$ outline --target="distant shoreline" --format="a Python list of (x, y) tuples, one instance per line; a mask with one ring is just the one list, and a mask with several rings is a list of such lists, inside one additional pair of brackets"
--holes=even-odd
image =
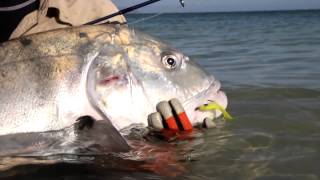
[[(231, 13), (229, 14), (236, 13), (269, 13), (286, 12), (299, 12), (316, 11), (320, 11), (320, 9), (296, 9), (294, 10), (254, 10), (250, 11), (252, 10), (245, 11), (247, 10), (241, 11), (212, 11), (194, 12), (162, 12), (160, 13), (167, 14), (209, 14), (207, 13), (214, 14), (220, 14)], [(159, 14), (155, 12), (131, 12), (133, 13), (128, 13), (131, 14)]]

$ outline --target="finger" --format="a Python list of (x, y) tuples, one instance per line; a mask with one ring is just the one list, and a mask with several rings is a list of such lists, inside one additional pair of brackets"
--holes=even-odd
[(183, 129), (183, 130), (188, 131), (192, 130), (193, 128), (193, 127), (187, 115), (186, 114), (184, 109), (182, 105), (178, 99), (174, 98), (173, 100), (172, 98), (169, 102), (173, 110), (176, 114), (177, 116), (177, 120), (180, 122)]
[(163, 101), (159, 103), (158, 103), (156, 107), (157, 111), (162, 115), (167, 125), (170, 130), (179, 131), (179, 128), (177, 124), (171, 108), (169, 103), (167, 101)]
[(216, 128), (217, 127), (215, 122), (214, 122), (212, 118), (205, 118), (203, 122), (203, 126), (206, 128), (210, 129), (211, 128)]
[(163, 120), (160, 113), (158, 112), (153, 112), (155, 113), (151, 113), (148, 117), (148, 126), (154, 128), (152, 129), (159, 132), (162, 131), (164, 129), (163, 122)]

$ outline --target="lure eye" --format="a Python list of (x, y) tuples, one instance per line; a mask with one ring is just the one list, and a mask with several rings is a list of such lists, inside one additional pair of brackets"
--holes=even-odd
[(178, 58), (174, 55), (164, 55), (162, 58), (162, 62), (165, 67), (165, 68), (170, 69), (174, 69), (178, 67), (179, 63), (179, 62)]

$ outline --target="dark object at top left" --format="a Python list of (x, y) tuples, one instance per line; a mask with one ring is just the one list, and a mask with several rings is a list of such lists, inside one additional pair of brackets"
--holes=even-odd
[[(10, 35), (18, 25), (19, 23), (26, 15), (35, 10), (38, 9), (39, 5), (39, 1), (34, 1), (21, 8), (19, 8), (19, 4), (20, 5), (28, 2), (30, 0), (1, 0), (0, 3), (0, 43), (9, 39)], [(19, 9), (17, 9), (13, 7), (17, 7)], [(7, 9), (9, 10), (4, 10)]]

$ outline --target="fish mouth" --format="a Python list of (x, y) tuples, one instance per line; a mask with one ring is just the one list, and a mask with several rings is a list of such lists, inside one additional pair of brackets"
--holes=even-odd
[(220, 91), (221, 85), (220, 81), (213, 79), (208, 87), (194, 96), (182, 103), (191, 122), (194, 125), (201, 123), (203, 123), (204, 120), (208, 118), (213, 120), (214, 119), (219, 118), (222, 114), (222, 112), (218, 110), (206, 111), (207, 112), (199, 111), (197, 109), (198, 107), (202, 105), (206, 104), (212, 101), (218, 104), (224, 109), (226, 109), (228, 102), (226, 94), (221, 90)]

